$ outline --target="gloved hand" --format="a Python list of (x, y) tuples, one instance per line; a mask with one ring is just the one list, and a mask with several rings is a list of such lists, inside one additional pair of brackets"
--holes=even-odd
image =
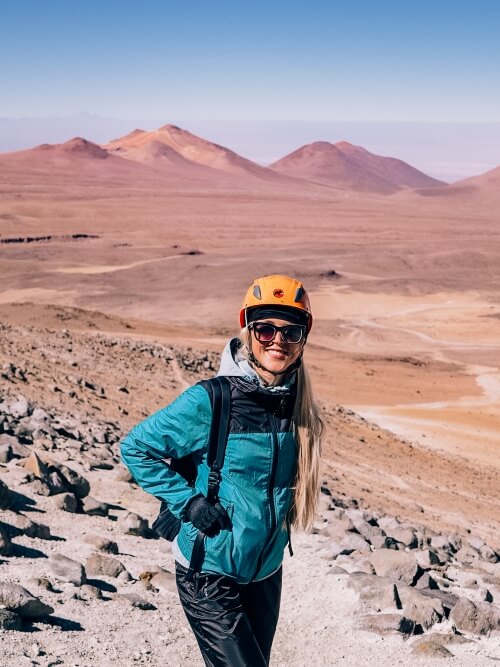
[(229, 526), (230, 522), (227, 513), (220, 503), (213, 505), (202, 495), (197, 495), (190, 500), (185, 509), (182, 517), (183, 521), (189, 521), (197, 528), (209, 537), (213, 537), (219, 533), (221, 529)]

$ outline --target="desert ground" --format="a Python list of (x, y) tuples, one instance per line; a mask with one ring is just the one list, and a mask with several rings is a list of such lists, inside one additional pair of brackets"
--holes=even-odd
[[(160, 369), (143, 367), (139, 358), (127, 365), (95, 351), (105, 339), (178, 348), (215, 361), (227, 338), (236, 334), (241, 298), (254, 276), (275, 273), (291, 274), (303, 280), (310, 294), (315, 319), (306, 355), (326, 426), (323, 479), (336, 498), (355, 499), (358, 507), (425, 524), (432, 530), (482, 538), (494, 549), (500, 550), (500, 204), (498, 177), (452, 185), (394, 187), (390, 194), (368, 187), (332, 187), (300, 170), (269, 175), (225, 155), (208, 158), (198, 145), (196, 170), (182, 162), (189, 153), (148, 150), (146, 141), (108, 144), (116, 152), (108, 158), (80, 143), (47, 158), (48, 148), (0, 156), (0, 321), (4, 326), (0, 362), (39, 370), (40, 381), (3, 390), (13, 396), (18, 392), (43, 409), (97, 414), (90, 403), (69, 398), (65, 383), (74, 360), (96, 385), (106, 386), (107, 400), (98, 402), (100, 419), (116, 422), (124, 432), (200, 376), (180, 367), (163, 381)], [(369, 665), (372, 649), (380, 664), (392, 655), (402, 664), (414, 664), (401, 640), (391, 637), (384, 641), (340, 623), (338, 630), (325, 610), (336, 603), (330, 595), (300, 597), (297, 588), (301, 564), (308, 568), (311, 588), (329, 565), (314, 566), (321, 535), (297, 536), (297, 555), (289, 562), (290, 576), (273, 665), (305, 665), (304, 644), (336, 642), (337, 631), (346, 636), (331, 662), (323, 648), (306, 661), (312, 665)], [(156, 505), (140, 490), (107, 483), (105, 472), (92, 472), (92, 488), (98, 498), (152, 519)], [(168, 630), (178, 634), (167, 664), (200, 664), (177, 606), (168, 619)], [(476, 654), (460, 647), (454, 664), (481, 665), (500, 659), (499, 642)], [(135, 547), (142, 567), (171, 557), (145, 546)], [(46, 355), (51, 335), (56, 350), (64, 334), (72, 336), (72, 352)], [(70, 665), (109, 664), (113, 654), (78, 663), (78, 650), (72, 650)], [(24, 563), (16, 576), (0, 563), (0, 577), (22, 582)], [(349, 615), (351, 596), (339, 583), (335, 590)], [(20, 645), (14, 637), (6, 654), (12, 660)], [(42, 356), (36, 344), (23, 344), (32, 337), (45, 340)], [(64, 517), (55, 519), (54, 532), (63, 531)], [(136, 631), (133, 615), (126, 619), (133, 635)], [(118, 650), (116, 664), (129, 664)], [(120, 384), (129, 387), (126, 395), (115, 391)], [(310, 629), (308, 616), (322, 627)], [(47, 391), (53, 381), (62, 391)], [(138, 564), (126, 567), (137, 576)], [(33, 664), (50, 664), (35, 656)]]

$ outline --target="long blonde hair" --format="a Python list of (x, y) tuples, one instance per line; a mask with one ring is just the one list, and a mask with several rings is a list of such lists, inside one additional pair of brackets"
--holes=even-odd
[[(297, 370), (297, 393), (293, 416), (293, 428), (297, 443), (297, 467), (295, 480), (293, 486), (293, 502), (290, 512), (290, 520), (294, 527), (304, 530), (309, 530), (312, 526), (316, 511), (320, 487), (321, 439), (323, 427), (314, 398), (309, 374), (303, 361)], [(241, 330), (239, 337), (243, 345), (241, 352), (247, 357), (250, 347), (250, 332), (246, 327)]]

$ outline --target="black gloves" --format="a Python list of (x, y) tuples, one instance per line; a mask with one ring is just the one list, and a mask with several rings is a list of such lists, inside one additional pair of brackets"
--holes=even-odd
[(197, 528), (202, 532), (209, 537), (213, 537), (219, 533), (221, 529), (229, 527), (230, 521), (227, 513), (220, 503), (213, 505), (202, 495), (196, 495), (188, 503), (182, 514), (182, 520), (191, 522)]

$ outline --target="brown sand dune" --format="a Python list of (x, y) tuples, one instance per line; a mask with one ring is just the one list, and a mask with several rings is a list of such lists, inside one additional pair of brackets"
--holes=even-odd
[(476, 208), (482, 204), (491, 205), (500, 203), (500, 166), (481, 174), (458, 181), (445, 188), (440, 187), (419, 189), (415, 192), (418, 196), (454, 199), (462, 206), (471, 206)]
[(311, 181), (338, 187), (382, 194), (391, 194), (403, 188), (429, 187), (442, 186), (442, 182), (430, 177), (398, 159), (374, 155), (363, 148), (344, 141), (333, 144), (324, 141), (320, 141), (302, 147), (272, 164), (271, 168), (281, 173)]

